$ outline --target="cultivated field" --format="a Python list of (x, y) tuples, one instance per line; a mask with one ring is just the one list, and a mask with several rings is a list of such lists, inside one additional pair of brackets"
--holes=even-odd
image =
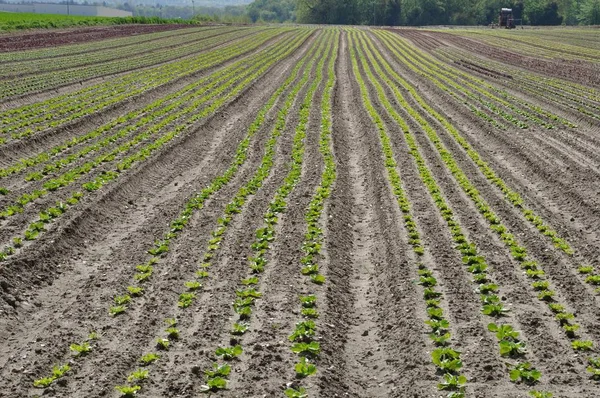
[(0, 397), (279, 397), (599, 397), (600, 389), (600, 37), (595, 30), (448, 30), (287, 27), (160, 27), (135, 31), (119, 27), (78, 31), (71, 45), (61, 36), (30, 33), (20, 42), (0, 35), (0, 340)]

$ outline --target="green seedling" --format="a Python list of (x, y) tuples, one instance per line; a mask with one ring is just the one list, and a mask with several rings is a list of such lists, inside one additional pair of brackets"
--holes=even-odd
[(170, 342), (168, 339), (164, 338), (159, 338), (156, 340), (157, 344), (157, 348), (164, 350), (168, 350), (169, 348)]
[(302, 356), (309, 356), (313, 357), (318, 355), (320, 351), (320, 345), (317, 341), (313, 341), (309, 343), (296, 343), (291, 347), (291, 351)]
[(501, 304), (487, 304), (482, 307), (482, 313), (486, 315), (497, 317), (504, 315), (505, 313), (509, 311), (510, 310), (503, 308), (505, 307)]
[(291, 398), (308, 398), (308, 395), (306, 389), (302, 387), (298, 387), (298, 389), (295, 389), (290, 387), (286, 389), (284, 393), (285, 393), (286, 397)]
[(319, 317), (319, 315), (318, 311), (314, 308), (302, 308), (301, 312), (303, 316), (314, 319)]
[(445, 373), (443, 377), (444, 381), (438, 384), (438, 390), (448, 390), (459, 391), (464, 392), (465, 387), (464, 386), (467, 381), (466, 377), (461, 375), (453, 375), (449, 373)]
[(121, 305), (117, 305), (119, 306), (114, 306), (110, 307), (109, 312), (111, 316), (116, 316), (125, 312), (127, 308), (128, 307)]
[(88, 340), (95, 341), (93, 340), (97, 340), (101, 337), (100, 336), (97, 332), (93, 331), (91, 332), (90, 332), (88, 336)]
[(116, 386), (115, 389), (121, 393), (121, 396), (126, 397), (134, 397), (141, 388), (141, 386), (137, 385), (133, 385), (135, 386)]
[(148, 353), (141, 357), (140, 362), (141, 360), (142, 365), (148, 365), (160, 359), (160, 355), (159, 355), (155, 353)]
[(141, 287), (132, 286), (128, 286), (127, 289), (131, 296), (138, 297), (142, 295), (144, 291), (145, 290)]
[(189, 281), (184, 283), (185, 286), (188, 290), (193, 291), (197, 290), (202, 286), (200, 282), (196, 281)]
[(122, 295), (124, 296), (116, 296), (114, 300), (116, 305), (119, 306), (123, 306), (127, 304), (131, 301), (131, 296), (127, 295)]
[(449, 323), (447, 320), (443, 319), (441, 320), (428, 320), (424, 322), (431, 327), (433, 333), (438, 334), (446, 333), (446, 332), (449, 327)]
[(219, 347), (215, 352), (216, 356), (223, 358), (225, 360), (230, 360), (236, 358), (240, 355), (242, 354), (243, 350), (241, 346), (239, 345), (235, 345), (237, 346), (229, 347)]
[(91, 347), (89, 343), (85, 342), (81, 344), (71, 344), (70, 346), (70, 350), (74, 353), (76, 357), (83, 356), (90, 352), (91, 351)]
[(538, 382), (541, 377), (541, 372), (534, 368), (533, 368), (531, 364), (527, 362), (523, 363), (520, 363), (514, 366), (510, 373), (510, 377), (513, 382), (517, 383), (522, 382), (528, 384), (534, 384)]
[(439, 368), (443, 371), (448, 372), (455, 372), (459, 370), (462, 366), (462, 362), (460, 359), (460, 352), (459, 352), (447, 347), (442, 347), (434, 349), (431, 355), (433, 363)]
[(186, 308), (190, 306), (195, 298), (196, 297), (194, 293), (181, 293), (179, 297), (178, 306), (182, 308)]
[(300, 362), (295, 365), (296, 376), (299, 378), (304, 378), (311, 375), (316, 374), (317, 370), (316, 366), (308, 362), (307, 358), (305, 357), (301, 357)]
[(234, 323), (233, 325), (233, 329), (231, 333), (234, 335), (242, 335), (247, 331), (249, 327), (247, 324), (243, 323)]
[(15, 248), (20, 248), (24, 245), (23, 244), (22, 238), (18, 237), (14, 237), (12, 241)]
[(316, 326), (314, 322), (309, 320), (297, 323), (294, 332), (290, 335), (288, 339), (293, 342), (295, 341), (298, 342), (311, 342), (315, 334)]
[(447, 346), (451, 337), (451, 333), (445, 333), (440, 335), (433, 333), (432, 332), (429, 336), (430, 338), (436, 346), (441, 347)]
[(215, 363), (213, 364), (213, 368), (214, 369), (205, 371), (207, 378), (223, 377), (227, 377), (230, 374), (231, 370), (231, 366), (227, 364), (224, 364), (220, 365)]
[(203, 270), (199, 270), (195, 272), (196, 277), (197, 277), (201, 279), (207, 278), (209, 277), (209, 273), (207, 271)]
[(205, 392), (206, 393), (211, 392), (215, 392), (217, 391), (226, 389), (227, 385), (227, 380), (221, 377), (216, 377), (212, 378), (208, 378), (206, 384), (201, 386), (200, 388), (201, 392)]
[(582, 274), (592, 274), (594, 270), (595, 269), (591, 266), (581, 266), (578, 268), (578, 272)]
[(576, 337), (576, 332), (579, 330), (580, 326), (581, 325), (575, 324), (571, 325), (567, 324), (563, 324), (565, 325), (562, 325), (563, 329), (568, 337), (572, 338)]
[(552, 398), (553, 396), (553, 394), (549, 392), (533, 390), (529, 392), (529, 395), (533, 398)]
[(127, 377), (127, 381), (131, 383), (139, 382), (148, 378), (149, 374), (149, 370), (138, 369), (134, 371)]
[(307, 308), (311, 308), (315, 306), (316, 306), (317, 297), (314, 295), (309, 295), (305, 296), (300, 296), (300, 301), (303, 307)]
[(241, 281), (242, 284), (246, 286), (255, 285), (259, 283), (259, 279), (256, 277), (251, 277)]
[(537, 281), (532, 283), (532, 287), (536, 290), (540, 290), (543, 291), (548, 289), (550, 285), (551, 284), (547, 281)]
[(326, 279), (324, 275), (320, 274), (314, 274), (310, 276), (312, 282), (316, 284), (320, 285), (324, 284)]
[(496, 336), (500, 341), (505, 340), (514, 341), (518, 341), (520, 333), (518, 331), (514, 331), (513, 327), (509, 325), (503, 324), (505, 325), (497, 325), (491, 322), (488, 326), (488, 330), (492, 332), (496, 333)]
[(174, 340), (179, 338), (179, 334), (180, 332), (177, 328), (173, 327), (170, 327), (165, 330), (165, 331), (170, 339), (174, 339)]
[(589, 351), (593, 350), (593, 342), (591, 341), (573, 340), (571, 343), (573, 349), (579, 351)]
[(522, 355), (526, 353), (525, 344), (524, 342), (517, 341), (517, 342), (509, 340), (501, 340), (499, 343), (501, 356), (507, 356), (511, 357), (518, 356)]

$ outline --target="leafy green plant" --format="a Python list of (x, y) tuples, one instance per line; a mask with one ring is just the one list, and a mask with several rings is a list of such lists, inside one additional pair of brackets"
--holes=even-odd
[(290, 387), (291, 388), (287, 388), (284, 392), (287, 398), (308, 398), (308, 394), (305, 388), (301, 387), (298, 387), (297, 389)]
[(193, 302), (193, 301), (196, 297), (196, 295), (195, 294), (190, 292), (191, 293), (181, 293), (179, 297), (178, 306), (182, 308), (186, 308), (190, 306)]
[(317, 372), (317, 367), (313, 364), (309, 363), (306, 357), (301, 357), (300, 362), (295, 365), (295, 369), (297, 377), (299, 378), (303, 378), (314, 374)]
[(40, 379), (34, 381), (33, 386), (40, 388), (44, 388), (48, 386), (57, 379), (62, 377), (67, 372), (72, 368), (67, 364), (62, 365), (56, 365), (53, 367), (51, 376)]
[(201, 386), (201, 388), (200, 388), (202, 392), (214, 392), (228, 388), (227, 387), (227, 380), (221, 377), (217, 376), (218, 377), (209, 378), (207, 379), (206, 384)]
[(460, 352), (447, 347), (440, 347), (433, 350), (431, 355), (432, 357), (433, 363), (443, 371), (450, 372), (455, 372), (459, 370), (462, 366), (462, 362), (460, 359)]
[(553, 396), (553, 394), (549, 392), (533, 390), (529, 392), (529, 395), (533, 398), (552, 398)]
[(144, 291), (145, 290), (141, 287), (132, 286), (128, 286), (127, 289), (131, 296), (137, 297), (142, 295)]
[(227, 364), (223, 364), (221, 365), (214, 363), (212, 367), (212, 370), (206, 370), (205, 373), (208, 379), (209, 378), (222, 377), (226, 377), (230, 374), (231, 370), (231, 366)]
[(482, 310), (483, 314), (496, 317), (502, 316), (504, 314), (509, 311), (509, 310), (505, 308), (502, 304), (487, 304), (482, 307)]
[(149, 370), (138, 369), (134, 371), (127, 377), (127, 381), (131, 383), (139, 382), (148, 378), (149, 374)]
[(116, 296), (114, 300), (116, 305), (119, 306), (123, 306), (127, 304), (131, 301), (131, 296), (127, 295), (122, 295), (124, 296)]
[(127, 308), (127, 307), (122, 305), (119, 305), (115, 306), (111, 306), (109, 310), (110, 315), (112, 316), (116, 316), (125, 312)]
[(91, 351), (91, 347), (89, 343), (85, 342), (81, 343), (83, 344), (71, 344), (70, 346), (70, 350), (74, 353), (76, 357), (83, 356), (87, 354)]
[(155, 353), (149, 353), (144, 355), (143, 355), (140, 360), (143, 365), (148, 365), (160, 359), (160, 355), (159, 355)]
[(466, 377), (462, 375), (455, 375), (447, 373), (443, 376), (444, 381), (438, 384), (438, 390), (451, 390), (464, 392), (465, 387), (464, 386), (467, 381)]
[(196, 281), (189, 281), (184, 283), (185, 287), (189, 289), (190, 291), (194, 291), (199, 289), (202, 286), (200, 282)]
[(170, 339), (178, 339), (180, 331), (176, 328), (174, 327), (170, 327), (165, 330), (165, 331)]
[(241, 346), (240, 345), (236, 345), (232, 347), (220, 347), (216, 349), (215, 354), (216, 356), (221, 357), (225, 360), (230, 360), (236, 358), (240, 355), (242, 354), (243, 350)]
[(578, 268), (578, 272), (582, 274), (589, 274), (593, 273), (594, 269), (592, 266), (581, 266)]
[(119, 392), (120, 392), (123, 397), (134, 397), (141, 388), (141, 386), (137, 385), (133, 385), (135, 386), (116, 386), (115, 389)]
[(579, 351), (589, 351), (593, 350), (593, 342), (591, 341), (575, 340), (571, 342), (571, 344), (573, 349)]
[(164, 338), (159, 338), (156, 340), (157, 344), (157, 348), (164, 350), (168, 350), (170, 345), (170, 341), (168, 339)]
[(318, 355), (320, 351), (320, 345), (317, 341), (313, 341), (309, 343), (302, 342), (296, 343), (291, 347), (291, 351), (302, 356), (313, 356), (313, 357)]
[(242, 335), (247, 331), (249, 327), (247, 324), (243, 323), (234, 323), (233, 325), (233, 329), (231, 333), (235, 335)]
[(513, 369), (510, 371), (510, 375), (511, 381), (518, 383), (519, 382), (523, 382), (527, 384), (534, 384), (539, 381), (542, 375), (540, 371), (532, 367), (530, 363), (526, 362), (514, 365)]
[(519, 337), (520, 333), (518, 331), (514, 331), (513, 327), (507, 324), (499, 325), (493, 323), (489, 323), (488, 326), (488, 330), (495, 333), (498, 340), (510, 340), (517, 341)]

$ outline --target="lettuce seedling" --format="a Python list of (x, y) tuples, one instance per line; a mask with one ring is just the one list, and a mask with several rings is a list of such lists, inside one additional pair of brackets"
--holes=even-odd
[(159, 338), (155, 341), (157, 341), (157, 348), (164, 350), (168, 350), (169, 348), (170, 342), (168, 339), (164, 338)]
[(526, 353), (525, 344), (524, 342), (518, 341), (504, 340), (499, 341), (500, 351), (500, 356), (508, 356), (513, 357), (522, 355)]
[(512, 326), (506, 324), (502, 325), (497, 325), (491, 322), (488, 326), (488, 330), (495, 333), (498, 340), (518, 341), (520, 333), (514, 330)]
[(128, 286), (127, 289), (131, 296), (137, 297), (142, 295), (144, 291), (145, 290), (141, 287), (132, 286)]
[(117, 305), (119, 306), (114, 306), (110, 307), (109, 312), (110, 315), (112, 316), (116, 316), (125, 312), (127, 308), (128, 307), (121, 305)]
[(231, 366), (227, 364), (224, 364), (220, 365), (216, 363), (213, 363), (213, 368), (214, 369), (205, 371), (207, 378), (223, 377), (227, 377), (230, 374), (231, 370)]
[(529, 395), (534, 398), (552, 398), (553, 396), (553, 394), (549, 392), (533, 390), (529, 392)]
[(309, 343), (301, 343), (303, 342), (296, 343), (291, 347), (291, 351), (302, 356), (309, 356), (314, 357), (318, 355), (320, 351), (320, 345), (317, 341), (313, 341)]
[(510, 372), (510, 377), (512, 381), (516, 383), (521, 382), (528, 384), (535, 384), (541, 377), (541, 372), (534, 368), (533, 368), (531, 364), (527, 362), (523, 363), (516, 364)]
[(466, 377), (462, 375), (454, 375), (447, 373), (443, 375), (444, 381), (438, 384), (438, 390), (451, 390), (460, 391), (464, 392), (465, 387), (464, 386), (467, 381)]
[(174, 340), (179, 338), (179, 334), (180, 332), (177, 328), (173, 327), (170, 327), (165, 330), (165, 331), (170, 339), (174, 339)]
[(324, 275), (320, 274), (314, 274), (310, 276), (312, 282), (316, 284), (320, 285), (324, 284), (326, 279)]
[(139, 390), (141, 390), (141, 386), (137, 385), (133, 385), (135, 386), (116, 386), (115, 389), (121, 393), (123, 397), (134, 397)]
[(231, 333), (234, 335), (242, 335), (247, 331), (249, 327), (247, 324), (243, 323), (234, 323), (233, 325), (233, 329)]
[(159, 359), (160, 359), (160, 355), (159, 355), (155, 353), (148, 353), (141, 357), (140, 362), (141, 360), (142, 365), (148, 365), (154, 362)]
[(197, 290), (202, 286), (200, 282), (196, 281), (189, 281), (184, 283), (185, 287), (191, 291), (193, 291)]
[(501, 316), (505, 313), (509, 311), (509, 310), (504, 308), (502, 304), (487, 304), (482, 307), (482, 313), (486, 315), (497, 317)]
[(139, 369), (134, 371), (127, 377), (127, 381), (131, 383), (138, 382), (147, 379), (149, 375), (149, 371), (147, 370)]
[(301, 357), (300, 362), (295, 365), (295, 368), (296, 374), (298, 378), (303, 378), (314, 374), (318, 371), (317, 370), (316, 366), (308, 362), (307, 358), (305, 357)]
[(215, 352), (216, 356), (221, 357), (225, 360), (229, 360), (233, 359), (237, 357), (243, 353), (243, 348), (239, 345), (235, 345), (237, 346), (230, 347), (224, 348), (226, 347), (219, 347)]
[(319, 316), (319, 315), (318, 311), (314, 308), (302, 308), (301, 313), (308, 318), (318, 318)]
[(571, 343), (573, 349), (579, 351), (591, 351), (593, 348), (593, 342), (591, 341), (573, 340)]
[(75, 344), (71, 344), (70, 346), (70, 350), (74, 353), (76, 357), (83, 356), (90, 352), (91, 351), (91, 347), (89, 343), (85, 342), (84, 341), (81, 345)]
[(212, 378), (208, 378), (206, 384), (201, 386), (200, 390), (207, 393), (212, 391), (213, 392), (217, 392), (215, 391), (226, 389), (227, 385), (227, 380), (221, 377), (216, 377)]
[(578, 272), (582, 274), (589, 274), (593, 273), (594, 269), (592, 266), (581, 266), (578, 268)]
[(459, 370), (462, 366), (462, 362), (460, 359), (460, 352), (447, 347), (440, 348), (436, 348), (432, 353), (432, 359), (433, 363), (437, 366), (443, 371), (455, 372)]
[(433, 332), (439, 335), (439, 334), (446, 333), (446, 332), (449, 327), (449, 323), (447, 320), (443, 319), (441, 320), (429, 320), (425, 321), (426, 324), (430, 326)]
[(430, 338), (436, 346), (443, 347), (448, 345), (451, 337), (450, 333), (447, 333), (439, 335), (432, 333), (429, 336)]
[(308, 395), (305, 388), (301, 387), (298, 387), (298, 389), (295, 389), (291, 387), (285, 390), (285, 395), (289, 398), (308, 398)]
[(193, 302), (193, 301), (196, 297), (197, 296), (193, 293), (181, 293), (179, 297), (178, 306), (182, 308), (186, 308), (190, 306)]

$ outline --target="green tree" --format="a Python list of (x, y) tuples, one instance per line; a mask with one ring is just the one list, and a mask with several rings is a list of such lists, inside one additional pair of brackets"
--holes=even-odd
[(579, 21), (583, 24), (592, 25), (600, 25), (600, 0), (587, 0), (581, 4), (581, 8), (578, 17)]

